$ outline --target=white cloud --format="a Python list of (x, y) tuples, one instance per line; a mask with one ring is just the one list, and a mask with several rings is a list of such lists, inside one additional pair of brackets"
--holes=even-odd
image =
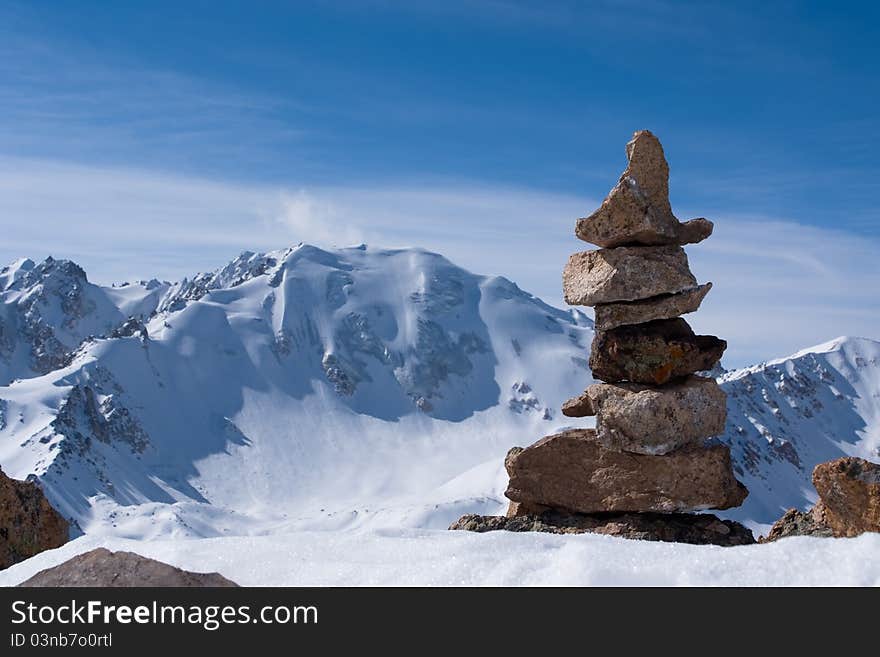
[(319, 197), (305, 190), (300, 190), (294, 193), (283, 193), (281, 203), (281, 211), (276, 219), (294, 235), (302, 235), (302, 241), (331, 245), (346, 245), (363, 241), (365, 233), (353, 224), (345, 222), (340, 216), (340, 211), (331, 198)]
[[(568, 254), (590, 247), (573, 236), (574, 219), (595, 208), (597, 200), (511, 188), (466, 186), (424, 187), (260, 187), (167, 176), (128, 170), (99, 169), (24, 160), (0, 160), (0, 262), (24, 256), (40, 258), (50, 254), (77, 260), (97, 282), (157, 276), (172, 279), (218, 267), (242, 250), (269, 250), (304, 241), (324, 246), (343, 246), (363, 241), (382, 246), (420, 246), (435, 250), (476, 273), (504, 275), (552, 304), (561, 305), (561, 272)], [(718, 334), (729, 341), (727, 363), (737, 365), (780, 356), (843, 334), (880, 337), (880, 267), (877, 263), (878, 240), (792, 222), (731, 214), (715, 216), (716, 234), (706, 242), (687, 248), (696, 277), (716, 284), (698, 313), (688, 318), (698, 331)]]

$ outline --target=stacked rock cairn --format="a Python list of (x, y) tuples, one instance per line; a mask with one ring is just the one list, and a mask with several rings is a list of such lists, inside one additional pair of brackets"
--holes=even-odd
[(695, 374), (715, 367), (727, 345), (715, 336), (696, 335), (681, 315), (697, 310), (712, 284), (697, 284), (682, 245), (700, 242), (712, 234), (713, 222), (700, 218), (682, 223), (673, 215), (668, 196), (668, 165), (660, 142), (650, 131), (639, 131), (626, 146), (628, 166), (599, 209), (576, 224), (576, 236), (601, 248), (571, 255), (563, 273), (563, 286), (566, 303), (595, 308), (595, 332), (589, 363), (597, 383), (563, 405), (562, 414), (571, 417), (596, 416), (596, 429), (571, 429), (544, 438), (529, 447), (511, 449), (504, 462), (510, 478), (506, 496), (512, 501), (506, 517), (465, 516), (452, 526), (457, 529), (490, 530), (589, 531), (656, 540), (679, 540), (695, 543), (740, 544), (754, 542), (750, 531), (736, 523), (698, 512), (740, 506), (748, 491), (734, 476), (728, 446), (706, 440), (723, 432), (726, 416), (726, 395), (712, 378)]

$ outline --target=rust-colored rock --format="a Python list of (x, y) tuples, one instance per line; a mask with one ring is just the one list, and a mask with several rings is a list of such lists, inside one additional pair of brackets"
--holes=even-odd
[(880, 532), (880, 465), (855, 457), (845, 457), (817, 465), (814, 469), (812, 479), (821, 501), (814, 510), (824, 524), (831, 528), (835, 536), (848, 537), (855, 536), (865, 532)]
[(660, 319), (671, 319), (697, 310), (705, 296), (712, 287), (712, 283), (707, 283), (676, 294), (664, 295), (641, 301), (599, 304), (594, 307), (595, 319), (594, 325), (596, 330), (607, 330), (624, 325), (638, 324)]
[(729, 448), (722, 445), (683, 449), (661, 456), (627, 453), (609, 450), (598, 441), (594, 429), (566, 431), (546, 437), (526, 449), (513, 448), (504, 462), (510, 479), (506, 495), (510, 500), (581, 513), (616, 512), (673, 512), (730, 508), (740, 505), (747, 495), (745, 487), (735, 479), (732, 471)]
[(509, 515), (505, 517), (470, 514), (463, 516), (451, 525), (449, 529), (482, 532), (501, 530), (516, 532), (533, 531), (560, 534), (595, 533), (636, 540), (675, 542), (704, 545), (709, 544), (724, 546), (747, 545), (755, 542), (751, 531), (735, 521), (723, 520), (712, 514), (664, 514), (650, 513), (572, 514), (561, 511), (549, 510), (542, 513)]
[(624, 247), (575, 253), (570, 256), (563, 273), (563, 290), (566, 303), (573, 305), (593, 306), (597, 304), (641, 300), (664, 295), (679, 293), (697, 287), (697, 281), (690, 271), (686, 254), (682, 248), (677, 246), (655, 247)]
[(68, 522), (51, 506), (37, 483), (14, 480), (8, 477), (0, 471), (0, 570), (43, 551), (59, 547), (68, 541)]
[(213, 587), (237, 587), (235, 583), (217, 573), (196, 573), (183, 570), (162, 562), (126, 551), (112, 552), (104, 548), (98, 548), (74, 557), (56, 566), (39, 572), (21, 584), (22, 587), (186, 587), (190, 588)]
[(563, 414), (573, 406), (580, 410), (592, 410), (597, 417), (597, 439), (606, 447), (614, 450), (659, 455), (688, 446), (701, 445), (706, 438), (723, 433), (726, 416), (726, 395), (714, 379), (692, 376), (660, 387), (629, 383), (590, 385), (576, 403), (563, 407)]
[(602, 247), (614, 247), (624, 245), (678, 245), (699, 242), (711, 235), (713, 227), (712, 222), (702, 218), (682, 223), (673, 215), (668, 196), (668, 184), (669, 168), (660, 142), (651, 132), (645, 130), (636, 132), (626, 147), (628, 166), (599, 209), (587, 218), (578, 220), (575, 231), (578, 238)]
[(726, 342), (714, 336), (695, 335), (689, 325), (681, 318), (660, 320), (637, 325), (627, 325), (606, 331), (597, 331), (593, 340), (589, 364), (595, 378), (611, 383), (626, 381), (660, 385), (672, 379), (711, 369), (720, 359), (726, 347)]

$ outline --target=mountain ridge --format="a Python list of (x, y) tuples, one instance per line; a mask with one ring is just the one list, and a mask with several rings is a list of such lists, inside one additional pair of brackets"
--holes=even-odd
[[(504, 278), (475, 275), (424, 249), (383, 249), (361, 246), (330, 250), (303, 244), (262, 254), (244, 252), (221, 268), (170, 283), (153, 280), (105, 287), (92, 285), (75, 263), (20, 260), (0, 271), (0, 336), (16, 338), (15, 358), (0, 359), (8, 380), (0, 388), (0, 463), (12, 476), (39, 478), (52, 501), (87, 532), (212, 535), (220, 531), (245, 532), (282, 525), (329, 527), (379, 523), (437, 527), (467, 511), (496, 512), (504, 508), (502, 456), (512, 444), (526, 444), (573, 423), (557, 411), (563, 400), (592, 380), (586, 363), (593, 323), (581, 311), (555, 309)], [(808, 506), (810, 464), (852, 452), (877, 460), (880, 343), (869, 339), (839, 338), (788, 357), (729, 372), (714, 372), (728, 395), (728, 422), (721, 440), (730, 444), (739, 476), (753, 492), (743, 508), (725, 514), (762, 530), (789, 506)], [(9, 331), (26, 319), (35, 322), (31, 333), (62, 336), (65, 355), (48, 371), (25, 371), (21, 331)]]

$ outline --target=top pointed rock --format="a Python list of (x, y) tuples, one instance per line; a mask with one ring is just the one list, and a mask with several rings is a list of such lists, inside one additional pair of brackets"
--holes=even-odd
[(628, 166), (617, 184), (603, 202), (600, 208), (587, 218), (579, 219), (576, 228), (576, 235), (581, 239), (604, 248), (609, 248), (624, 245), (680, 245), (699, 242), (711, 235), (713, 227), (712, 221), (701, 218), (682, 223), (673, 215), (668, 195), (668, 183), (669, 169), (660, 141), (649, 130), (637, 131), (626, 147)]

